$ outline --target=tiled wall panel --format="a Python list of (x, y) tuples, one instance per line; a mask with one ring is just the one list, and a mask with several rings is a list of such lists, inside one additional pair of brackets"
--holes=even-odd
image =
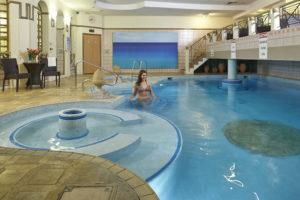
[(300, 80), (300, 61), (258, 61), (257, 73), (263, 75), (267, 75), (279, 77), (283, 78), (287, 78), (291, 79)]

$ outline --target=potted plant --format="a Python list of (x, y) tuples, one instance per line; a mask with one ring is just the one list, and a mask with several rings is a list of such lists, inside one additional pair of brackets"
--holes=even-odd
[(204, 68), (204, 72), (207, 73), (209, 72), (209, 65), (205, 65)]
[(225, 66), (224, 62), (219, 62), (218, 67), (220, 73), (224, 73), (225, 70)]
[(213, 73), (217, 73), (218, 72), (218, 68), (217, 67), (213, 67), (212, 69)]
[(240, 63), (240, 65), (239, 69), (241, 73), (245, 73), (247, 68), (246, 63)]
[(40, 54), (39, 50), (37, 49), (28, 49), (27, 47), (28, 60), (29, 62), (36, 61), (37, 56)]

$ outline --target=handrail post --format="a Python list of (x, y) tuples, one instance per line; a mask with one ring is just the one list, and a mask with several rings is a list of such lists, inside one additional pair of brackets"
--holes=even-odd
[(77, 65), (78, 64), (74, 63), (75, 67), (75, 88), (77, 88)]

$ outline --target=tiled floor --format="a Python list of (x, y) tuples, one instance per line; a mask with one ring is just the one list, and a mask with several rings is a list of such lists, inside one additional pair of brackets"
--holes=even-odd
[(88, 99), (89, 95), (88, 88), (92, 86), (92, 82), (86, 82), (84, 86), (84, 91), (82, 88), (82, 81), (91, 78), (91, 74), (90, 76), (79, 76), (77, 83), (77, 88), (75, 88), (75, 78), (65, 78), (61, 79), (61, 86), (56, 88), (55, 81), (50, 82), (46, 82), (46, 86), (43, 90), (38, 86), (34, 86), (33, 89), (27, 89), (23, 86), (20, 87), (19, 92), (16, 92), (15, 88), (6, 88), (5, 91), (0, 93), (0, 115), (25, 108), (32, 107), (40, 105), (60, 103), (64, 102), (85, 101), (113, 102), (119, 99), (119, 96), (113, 96), (109, 99), (95, 100)]
[[(145, 181), (133, 173), (114, 163), (98, 157), (83, 154), (68, 152), (15, 149), (0, 147), (0, 200), (6, 200), (11, 199), (34, 200), (51, 199), (76, 200), (87, 199), (91, 200), (96, 199), (110, 200), (119, 199), (129, 200), (139, 199), (146, 200), (158, 199), (157, 195)], [(15, 89), (5, 89), (0, 96), (0, 116), (11, 112), (30, 107), (47, 104), (52, 104), (64, 102), (81, 101), (92, 101), (88, 99), (89, 95), (87, 88), (82, 92), (81, 82), (91, 76), (80, 76), (78, 79), (78, 88), (74, 87), (74, 79), (70, 78), (64, 78), (61, 83), (61, 87), (56, 87), (54, 82), (46, 83), (46, 88), (42, 89), (36, 86), (33, 90), (21, 88), (17, 94)], [(96, 101), (109, 102), (113, 102), (119, 100), (120, 96), (111, 96), (113, 98)], [(87, 87), (92, 84), (86, 83)]]

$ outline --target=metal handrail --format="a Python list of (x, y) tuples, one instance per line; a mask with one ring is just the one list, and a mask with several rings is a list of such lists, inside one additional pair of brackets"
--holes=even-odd
[(79, 63), (86, 63), (95, 67), (101, 70), (102, 71), (107, 72), (111, 74), (115, 77), (115, 82), (112, 84), (106, 84), (104, 85), (109, 85), (111, 86), (117, 84), (119, 76), (119, 75), (111, 71), (105, 69), (90, 62), (84, 60), (80, 60), (78, 61), (74, 64), (75, 66), (75, 88), (77, 88), (77, 67)]
[(93, 82), (92, 81), (92, 79), (85, 79), (82, 83), (82, 91), (84, 91), (84, 84), (89, 81)]
[(138, 69), (141, 70), (142, 68), (143, 63), (147, 64), (145, 66), (147, 72), (148, 65), (147, 61), (144, 59), (145, 60), (141, 60), (135, 59), (133, 62), (132, 68), (131, 71), (131, 81), (133, 81), (133, 71), (135, 68), (136, 63), (138, 63)]
[(192, 44), (189, 48), (189, 63), (190, 67), (192, 66), (194, 62), (195, 62), (202, 57), (204, 57), (206, 50), (206, 36), (204, 36)]
[(145, 60), (141, 60), (139, 64), (139, 68), (141, 71), (143, 63), (145, 63), (146, 72), (148, 67), (148, 62), (144, 59)]
[(137, 59), (136, 58), (133, 62), (131, 72), (131, 81), (133, 81), (133, 71), (135, 67), (135, 66), (137, 62), (139, 66), (140, 61)]

